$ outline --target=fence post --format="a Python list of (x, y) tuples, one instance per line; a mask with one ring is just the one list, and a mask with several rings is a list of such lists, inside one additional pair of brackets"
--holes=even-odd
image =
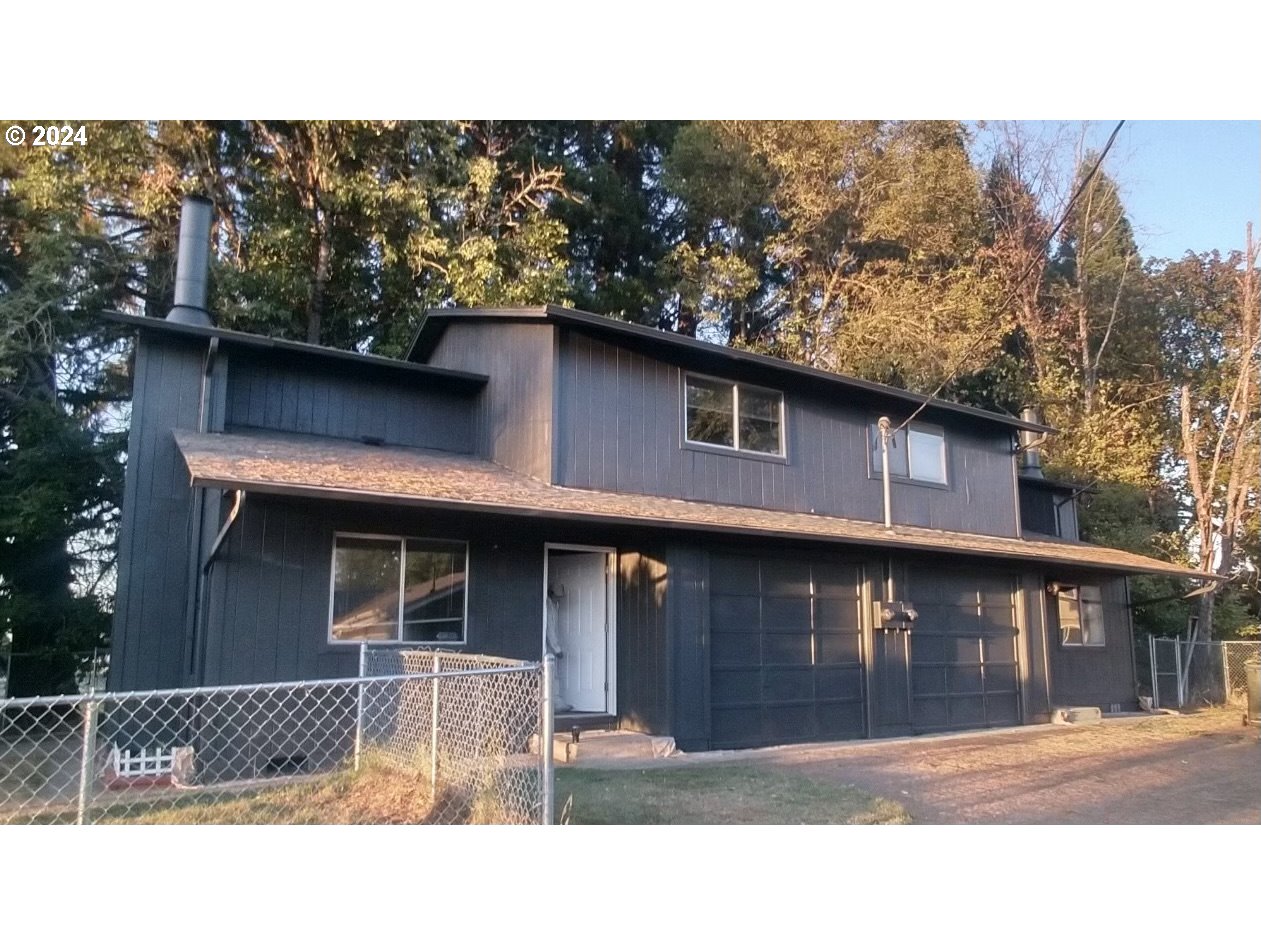
[(1223, 682), (1223, 704), (1229, 704), (1231, 700), (1231, 691), (1229, 665), (1229, 645), (1224, 641), (1219, 641), (1217, 645), (1221, 655), (1221, 659)]
[(432, 701), (431, 724), (431, 755), (430, 776), (431, 798), (436, 798), (437, 792), (438, 760), (439, 725), (440, 704), (439, 699), (439, 687), (440, 657), (438, 652), (434, 652), (433, 657)]
[(366, 673), (367, 651), (367, 642), (361, 642), (359, 650), (357, 693), (356, 725), (354, 747), (354, 769), (357, 773), (360, 769), (362, 748), (364, 705), (364, 680)]
[(1157, 660), (1157, 647), (1155, 635), (1148, 635), (1153, 703), (1153, 709), (1160, 709), (1159, 688), (1159, 674)]
[(1180, 638), (1175, 638), (1174, 645), (1176, 680), (1176, 696), (1179, 710), (1184, 707), (1184, 689), (1182, 649), (1182, 642)]
[(555, 657), (549, 653), (544, 656), (542, 667), (540, 717), (540, 773), (542, 800), (542, 824), (551, 826), (554, 822), (554, 683)]
[(94, 770), (97, 704), (94, 688), (89, 690), (83, 708), (83, 728), (82, 733), (83, 743), (80, 764), (78, 801), (77, 805), (76, 824), (80, 825), (84, 824)]

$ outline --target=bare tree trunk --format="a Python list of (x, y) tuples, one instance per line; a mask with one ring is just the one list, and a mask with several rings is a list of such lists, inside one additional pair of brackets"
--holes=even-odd
[(309, 286), (306, 310), (307, 328), (307, 341), (312, 344), (321, 344), (322, 319), (327, 285), (330, 277), (331, 257), (331, 239), (326, 214), (317, 204), (314, 209), (313, 270), (311, 282)]
[(1084, 410), (1087, 417), (1093, 413), (1097, 377), (1091, 356), (1090, 343), (1088, 252), (1088, 240), (1093, 220), (1094, 188), (1092, 183), (1086, 194), (1086, 201), (1078, 236), (1076, 275), (1076, 290), (1078, 309), (1078, 340), (1082, 377)]
[[(1187, 478), (1194, 501), (1201, 570), (1206, 576), (1228, 576), (1234, 567), (1236, 537), (1247, 516), (1253, 512), (1247, 496), (1255, 490), (1261, 453), (1257, 433), (1257, 359), (1261, 341), (1261, 314), (1258, 310), (1257, 262), (1259, 253), (1249, 224), (1244, 269), (1238, 284), (1239, 320), (1231, 366), (1235, 374), (1228, 402), (1215, 404), (1207, 415), (1220, 417), (1210, 443), (1212, 449), (1205, 464), (1201, 462), (1201, 438), (1205, 428), (1193, 423), (1191, 391), (1185, 383), (1180, 390), (1180, 421), (1183, 458), (1187, 465)], [(1200, 639), (1207, 641), (1214, 637), (1213, 617), (1218, 584), (1202, 596), (1198, 609)]]

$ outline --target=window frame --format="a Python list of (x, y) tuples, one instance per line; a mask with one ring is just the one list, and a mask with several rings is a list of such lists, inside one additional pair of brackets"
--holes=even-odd
[[(469, 540), (437, 537), (430, 535), (368, 533), (334, 530), (331, 546), (326, 643), (336, 646), (359, 646), (366, 643), (371, 646), (452, 647), (465, 647), (468, 643), (468, 594), (470, 567), (470, 544)], [(339, 639), (334, 637), (334, 609), (337, 571), (336, 567), (338, 544), (340, 538), (398, 542), (400, 552), (399, 566), (398, 603), (396, 618), (396, 637), (391, 640), (367, 640)], [(459, 641), (410, 641), (401, 639), (404, 624), (403, 615), (406, 583), (406, 546), (409, 541), (421, 542), (428, 541), (463, 545), (465, 582), (463, 612), (461, 616), (461, 637)]]
[[(947, 490), (953, 487), (951, 471), (949, 439), (943, 426), (913, 421), (906, 425), (905, 435), (908, 474), (904, 475), (894, 472), (890, 472), (890, 479), (896, 482)], [(910, 435), (912, 431), (940, 436), (943, 480), (917, 478), (911, 475), (910, 447)], [(874, 418), (867, 422), (867, 439), (868, 445), (867, 456), (869, 479), (881, 479), (883, 475), (881, 469), (877, 467), (877, 455), (879, 451), (878, 430), (878, 420)]]
[[(697, 372), (685, 370), (681, 372), (681, 442), (684, 447), (706, 451), (713, 451), (729, 455), (734, 454), (766, 461), (787, 463), (786, 397), (783, 391)], [(732, 437), (734, 445), (730, 446), (691, 439), (688, 435), (688, 383), (691, 378), (731, 386), (732, 390)], [(779, 407), (778, 426), (779, 439), (777, 452), (771, 453), (740, 447), (740, 393), (743, 389), (777, 398)]]
[[(1100, 585), (1060, 583), (1055, 581), (1053, 598), (1055, 602), (1056, 625), (1059, 637), (1060, 648), (1100, 650), (1107, 648), (1107, 635), (1102, 590)], [(1080, 637), (1080, 642), (1069, 641), (1066, 637), (1065, 626), (1061, 612), (1061, 600), (1072, 600), (1076, 604), (1078, 617), (1077, 629)], [(1087, 640), (1086, 611), (1082, 591), (1089, 590), (1096, 596), (1088, 603), (1097, 604), (1100, 624), (1090, 635), (1093, 639), (1096, 633), (1100, 638), (1097, 642)], [(1067, 596), (1071, 591), (1075, 596)]]

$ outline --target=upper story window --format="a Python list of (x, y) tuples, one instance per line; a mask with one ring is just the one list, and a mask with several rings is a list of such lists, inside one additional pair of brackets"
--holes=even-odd
[[(943, 485), (948, 484), (945, 434), (941, 428), (912, 422), (908, 427), (896, 430), (889, 440), (890, 475), (898, 478)], [(874, 421), (869, 427), (869, 438), (872, 458), (871, 467), (874, 474), (879, 475), (883, 473), (883, 455), (880, 430)]]
[(335, 535), (334, 544), (330, 636), (332, 642), (400, 642), (463, 643), (465, 634), (465, 589), (467, 570), (467, 543), (460, 541), (379, 536)]
[(685, 438), (687, 442), (774, 456), (784, 456), (783, 423), (784, 402), (781, 393), (747, 385), (688, 374), (685, 378)]
[(1104, 647), (1105, 643), (1104, 617), (1102, 599), (1099, 587), (1084, 585), (1078, 586), (1052, 585), (1057, 605), (1057, 613), (1062, 646)]

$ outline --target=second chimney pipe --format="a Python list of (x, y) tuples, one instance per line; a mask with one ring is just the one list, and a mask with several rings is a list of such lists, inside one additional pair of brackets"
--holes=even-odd
[(214, 206), (210, 200), (196, 195), (188, 195), (183, 200), (180, 223), (174, 299), (174, 306), (166, 318), (171, 321), (191, 325), (209, 326), (213, 323), (207, 309), (207, 292), (211, 226)]
[[(1020, 430), (1021, 450), (1021, 464), (1024, 475), (1036, 478), (1044, 478), (1040, 445), (1045, 436), (1032, 431)], [(1037, 408), (1026, 407), (1021, 410), (1021, 419), (1026, 422), (1041, 424), (1041, 416)]]

